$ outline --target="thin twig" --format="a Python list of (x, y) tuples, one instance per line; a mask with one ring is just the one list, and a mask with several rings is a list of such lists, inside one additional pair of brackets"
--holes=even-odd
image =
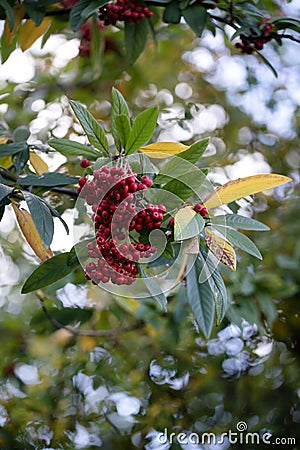
[(78, 191), (70, 188), (56, 187), (52, 187), (54, 188), (51, 188), (51, 192), (54, 192), (71, 196), (73, 197), (77, 197), (78, 195)]
[(300, 39), (298, 39), (292, 35), (285, 34), (283, 33), (284, 34), (280, 34), (276, 35), (283, 39), (284, 37), (284, 39), (288, 39), (298, 43), (300, 43)]
[(67, 331), (71, 334), (75, 336), (81, 336), (104, 337), (115, 337), (121, 334), (145, 327), (145, 322), (139, 321), (132, 325), (118, 328), (113, 330), (80, 330), (76, 328), (64, 325), (55, 319), (45, 305), (43, 297), (40, 293), (36, 292), (36, 294), (40, 301), (42, 309), (45, 315), (50, 322), (55, 328), (59, 329), (63, 329)]
[[(57, 16), (66, 15), (70, 13), (72, 8), (59, 8), (57, 9), (49, 10), (45, 12), (45, 16)], [(6, 14), (1, 14), (0, 16), (0, 20), (6, 20), (7, 17)], [(25, 14), (23, 18), (24, 19), (30, 19), (30, 16), (27, 14)]]

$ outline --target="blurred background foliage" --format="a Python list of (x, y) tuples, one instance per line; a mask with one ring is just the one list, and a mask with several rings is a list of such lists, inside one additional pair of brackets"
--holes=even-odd
[[(85, 284), (82, 273), (76, 272), (43, 291), (44, 304), (60, 323), (90, 330), (109, 330), (108, 336), (75, 336), (63, 329), (57, 330), (43, 312), (41, 302), (36, 294), (20, 295), (20, 289), (24, 281), (38, 263), (31, 250), (21, 237), (12, 217), (7, 211), (0, 224), (0, 309), (0, 330), (2, 350), (0, 365), (0, 449), (112, 449), (116, 447), (161, 450), (170, 448), (158, 443), (157, 434), (167, 428), (169, 433), (184, 431), (223, 433), (235, 429), (238, 421), (247, 421), (249, 431), (299, 438), (300, 407), (299, 400), (299, 262), (300, 257), (299, 228), (299, 148), (300, 62), (294, 56), (298, 45), (290, 42), (276, 49), (271, 45), (264, 50), (279, 74), (278, 79), (252, 56), (242, 56), (226, 45), (220, 33), (214, 39), (208, 32), (198, 38), (184, 24), (161, 29), (157, 50), (151, 42), (133, 67), (128, 67), (122, 56), (122, 39), (113, 29), (103, 32), (103, 51), (100, 56), (94, 52), (88, 57), (78, 57), (79, 38), (68, 32), (54, 35), (41, 50), (39, 42), (23, 54), (17, 50), (0, 70), (1, 135), (7, 137), (19, 126), (29, 126), (31, 143), (45, 145), (50, 137), (68, 137), (85, 142), (81, 129), (70, 113), (68, 98), (82, 101), (105, 127), (109, 127), (110, 95), (112, 85), (121, 90), (134, 114), (156, 103), (161, 109), (157, 137), (163, 140), (179, 140), (188, 144), (197, 138), (213, 136), (205, 158), (215, 182), (219, 182), (256, 173), (274, 172), (291, 176), (296, 184), (277, 188), (269, 195), (261, 194), (240, 203), (240, 211), (270, 225), (271, 232), (251, 234), (264, 256), (263, 261), (256, 261), (245, 254), (239, 255), (238, 272), (222, 271), (233, 303), (227, 317), (208, 342), (202, 339), (180, 300), (180, 290), (171, 298), (167, 314), (162, 314), (151, 301), (141, 304), (129, 299), (113, 298), (96, 287)], [(81, 175), (78, 158), (65, 158), (52, 153), (42, 154), (51, 169)], [(71, 225), (74, 197), (48, 192), (47, 198)], [(55, 230), (54, 251), (66, 250), (72, 246), (72, 236), (68, 238), (59, 222)], [(174, 444), (171, 448), (204, 448)], [(114, 332), (123, 327), (134, 328), (127, 332)], [(226, 441), (221, 448), (232, 448)], [(17, 62), (17, 70), (8, 71)]]

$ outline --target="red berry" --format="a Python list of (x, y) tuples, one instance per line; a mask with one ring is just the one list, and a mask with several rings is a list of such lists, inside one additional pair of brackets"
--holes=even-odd
[(169, 227), (173, 228), (174, 226), (174, 220), (175, 222), (174, 218), (170, 218), (169, 223), (168, 222)]
[(196, 213), (201, 213), (201, 211), (203, 207), (203, 205), (199, 203), (198, 203), (193, 207), (195, 208), (193, 208)]
[(84, 158), (80, 161), (80, 165), (82, 168), (86, 168), (90, 166), (90, 161), (88, 159)]
[(201, 216), (205, 217), (206, 215), (207, 217), (208, 212), (207, 208), (203, 207), (202, 208), (200, 212)]

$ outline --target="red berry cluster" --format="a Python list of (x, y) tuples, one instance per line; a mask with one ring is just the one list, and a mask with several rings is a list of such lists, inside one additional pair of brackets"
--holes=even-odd
[(113, 3), (108, 3), (99, 9), (99, 18), (103, 21), (105, 26), (111, 25), (115, 25), (117, 21), (132, 22), (136, 23), (145, 18), (150, 18), (153, 16), (153, 12), (149, 10), (146, 6), (144, 6), (137, 0), (118, 0)]
[(259, 51), (263, 49), (264, 45), (268, 42), (272, 40), (277, 33), (275, 25), (269, 22), (271, 18), (264, 18), (262, 22), (258, 22), (259, 29), (257, 31), (250, 29), (251, 34), (247, 35), (242, 33), (240, 36), (241, 42), (236, 43), (235, 47), (241, 50), (242, 53), (251, 54), (255, 51)]
[(195, 212), (200, 214), (200, 215), (204, 217), (207, 216), (208, 212), (207, 208), (202, 205), (203, 204), (198, 203), (196, 204), (195, 204), (193, 209), (194, 209)]
[[(93, 213), (92, 217), (96, 232), (96, 241), (88, 244), (88, 253), (91, 258), (96, 258), (98, 262), (89, 262), (85, 268), (86, 278), (97, 284), (101, 281), (105, 284), (109, 281), (119, 285), (123, 284), (130, 285), (135, 279), (138, 273), (136, 262), (143, 258), (149, 258), (157, 249), (149, 243), (143, 243), (147, 238), (147, 234), (153, 229), (160, 227), (166, 209), (164, 205), (158, 205), (144, 204), (143, 192), (152, 185), (152, 180), (144, 174), (139, 181), (136, 173), (132, 173), (130, 169), (125, 169), (121, 167), (112, 167), (104, 166), (99, 170), (94, 170), (93, 179), (80, 178), (78, 190), (84, 197), (88, 205), (92, 206)], [(136, 230), (140, 235), (137, 243), (126, 241), (128, 231)]]

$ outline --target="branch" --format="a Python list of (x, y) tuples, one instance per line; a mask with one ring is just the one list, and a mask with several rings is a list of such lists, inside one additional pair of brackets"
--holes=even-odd
[(280, 38), (288, 39), (298, 43), (300, 43), (300, 39), (298, 37), (298, 39), (292, 35), (290, 35), (282, 33), (283, 34), (279, 34), (277, 35), (281, 37)]
[(16, 182), (17, 178), (12, 174), (11, 173), (10, 171), (5, 168), (1, 166), (0, 167), (0, 175), (5, 179), (11, 181)]
[(68, 188), (53, 187), (52, 189), (51, 187), (51, 191), (54, 192), (67, 195), (74, 197), (77, 197), (78, 195), (78, 194), (77, 190), (72, 189)]
[[(70, 13), (72, 8), (57, 8), (59, 9), (50, 10), (45, 12), (45, 16), (57, 16), (66, 15)], [(1, 14), (0, 16), (0, 20), (6, 20), (7, 17), (6, 14)], [(30, 19), (31, 17), (27, 14), (25, 14), (23, 18), (24, 19)]]
[(76, 328), (64, 325), (55, 319), (45, 305), (43, 296), (37, 290), (36, 294), (40, 301), (42, 309), (45, 315), (50, 322), (55, 328), (59, 329), (63, 329), (67, 331), (71, 334), (75, 336), (81, 336), (104, 337), (115, 337), (123, 333), (129, 332), (138, 329), (143, 328), (145, 325), (143, 321), (139, 321), (132, 325), (125, 327), (121, 327), (117, 329), (111, 330), (80, 330)]

